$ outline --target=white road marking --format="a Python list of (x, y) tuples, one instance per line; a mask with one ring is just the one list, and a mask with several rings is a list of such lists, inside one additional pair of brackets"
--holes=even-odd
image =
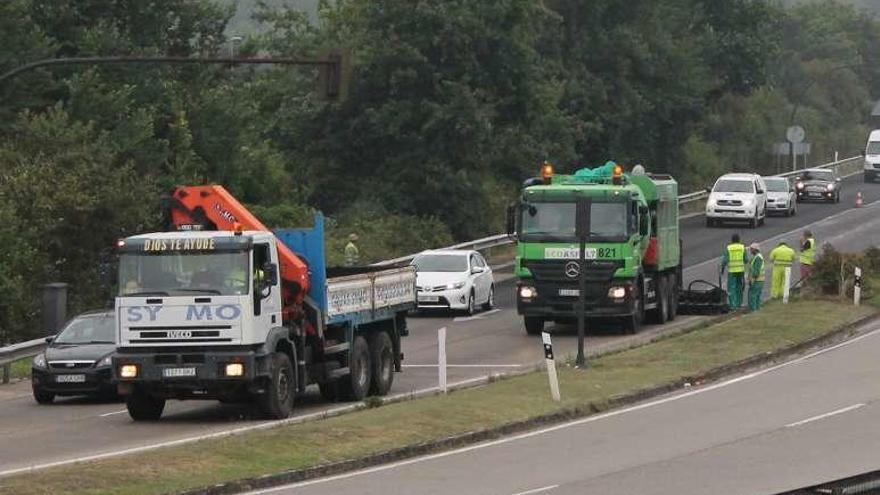
[(842, 347), (850, 345), (863, 339), (880, 333), (880, 329), (875, 329), (866, 334), (834, 346), (811, 353), (794, 360), (705, 387), (620, 409), (541, 429), (457, 449), (405, 460), (352, 472), (265, 489), (246, 493), (245, 495), (259, 495), (320, 484), (393, 469), (427, 461), (448, 457), (533, 437), (556, 431), (586, 424), (661, 405), (722, 388), (757, 377), (806, 360)]
[(116, 411), (108, 413), (102, 414), (101, 413), (100, 417), (107, 417), (120, 414), (126, 413), (129, 411), (125, 410), (119, 410), (121, 411)]
[(543, 492), (549, 491), (559, 487), (559, 484), (550, 485), (543, 487), (516, 493), (512, 495), (530, 495)]
[(473, 316), (467, 317), (457, 317), (453, 319), (453, 322), (458, 323), (484, 319), (487, 316), (500, 312), (501, 310), (496, 308)]
[[(523, 364), (447, 364), (447, 368), (518, 368), (523, 367)], [(403, 368), (436, 368), (439, 364), (410, 364), (408, 365), (403, 365)]]
[(861, 408), (866, 405), (863, 403), (859, 403), (843, 408), (823, 414), (809, 418), (796, 422), (785, 425), (788, 428), (800, 426), (809, 423), (830, 417), (841, 414)]

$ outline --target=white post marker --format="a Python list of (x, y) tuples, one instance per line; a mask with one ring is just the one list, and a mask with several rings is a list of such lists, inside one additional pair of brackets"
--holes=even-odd
[(788, 304), (789, 300), (790, 291), (791, 275), (791, 266), (786, 266), (784, 270), (783, 300), (783, 304)]
[(558, 379), (552, 347), (550, 334), (546, 332), (542, 332), (542, 339), (544, 348), (545, 360), (547, 368), (552, 399), (557, 402), (561, 401)]
[(438, 372), (439, 388), (442, 393), (447, 393), (447, 370), (446, 347), (446, 327), (443, 327), (438, 330)]
[(859, 307), (860, 303), (861, 290), (862, 278), (862, 272), (861, 268), (857, 267), (855, 268), (854, 291), (854, 305)]

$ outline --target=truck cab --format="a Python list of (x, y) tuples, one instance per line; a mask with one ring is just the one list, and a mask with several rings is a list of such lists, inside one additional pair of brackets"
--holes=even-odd
[(516, 273), (518, 277), (517, 306), (529, 334), (540, 334), (546, 321), (567, 322), (577, 319), (581, 275), (580, 240), (584, 239), (585, 314), (592, 319), (617, 320), (627, 331), (636, 332), (647, 310), (666, 321), (671, 315), (677, 291), (680, 260), (677, 217), (677, 189), (671, 178), (645, 175), (625, 176), (617, 164), (607, 164), (600, 169), (579, 171), (573, 175), (547, 176), (527, 181), (514, 212), (517, 243)]

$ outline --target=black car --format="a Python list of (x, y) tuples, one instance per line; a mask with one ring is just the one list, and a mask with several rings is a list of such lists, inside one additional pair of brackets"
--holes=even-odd
[(115, 394), (115, 386), (111, 384), (111, 358), (116, 348), (116, 334), (115, 313), (111, 311), (101, 311), (81, 314), (70, 320), (56, 336), (47, 338), (48, 346), (44, 352), (34, 358), (32, 365), (32, 387), (35, 400), (41, 404), (51, 403), (56, 396), (85, 395), (97, 395), (111, 397)]
[(795, 180), (795, 187), (797, 195), (797, 201), (815, 200), (824, 201), (828, 201), (835, 203), (840, 201), (841, 185), (841, 180), (837, 177), (836, 172), (830, 169), (808, 169), (803, 171)]

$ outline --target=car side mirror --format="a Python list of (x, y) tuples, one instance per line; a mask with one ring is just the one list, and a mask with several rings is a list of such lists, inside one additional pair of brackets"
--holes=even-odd
[(705, 187), (705, 192), (709, 194), (711, 194), (712, 190), (712, 188), (711, 187), (707, 187), (706, 189)]
[(866, 156), (866, 150), (861, 150), (860, 153), (862, 157)]
[(485, 272), (485, 270), (483, 267), (479, 266), (474, 266), (473, 268), (472, 266), (471, 273), (474, 274), (480, 274)]
[(45, 337), (45, 340), (46, 344), (50, 344), (55, 340), (56, 336), (57, 335), (53, 335)]
[(835, 182), (839, 183), (841, 182), (841, 178), (837, 178), (836, 177)]

